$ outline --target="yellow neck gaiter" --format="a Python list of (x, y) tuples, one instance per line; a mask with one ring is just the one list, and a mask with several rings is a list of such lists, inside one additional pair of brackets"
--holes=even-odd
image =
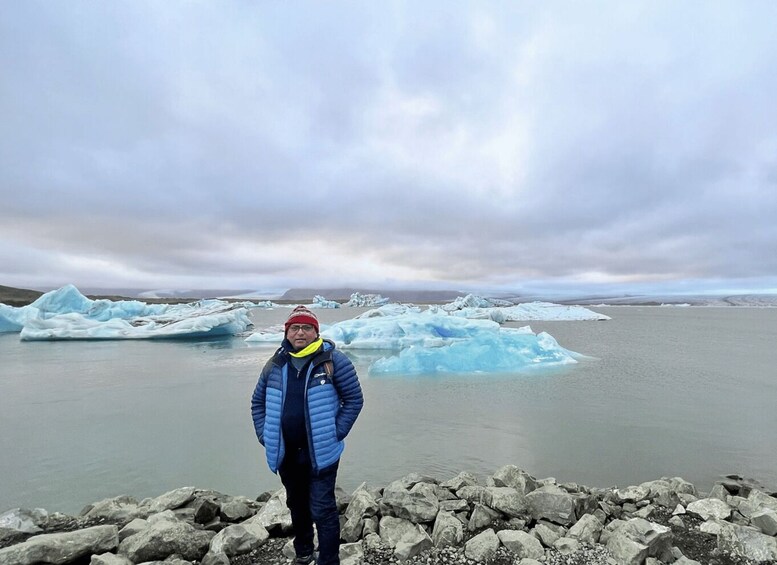
[(299, 358), (304, 357), (316, 352), (323, 342), (323, 339), (319, 337), (305, 348), (297, 352), (289, 352), (292, 357)]

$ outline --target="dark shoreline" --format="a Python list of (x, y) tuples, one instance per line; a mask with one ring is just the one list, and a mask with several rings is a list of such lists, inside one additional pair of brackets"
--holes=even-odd
[[(745, 565), (777, 562), (777, 493), (766, 493), (757, 481), (732, 475), (716, 483), (708, 493), (697, 491), (694, 485), (678, 477), (660, 479), (624, 488), (591, 488), (575, 483), (558, 483), (553, 479), (537, 479), (509, 464), (482, 481), (467, 472), (445, 481), (412, 473), (380, 489), (362, 485), (350, 495), (338, 488), (338, 506), (341, 512), (344, 564), (386, 565), (390, 563), (463, 565), (483, 562), (499, 565), (597, 565), (618, 564)], [(26, 555), (49, 563), (40, 555), (54, 555), (64, 547), (79, 554), (62, 563), (86, 564), (137, 563), (180, 557), (177, 565), (260, 565), (289, 563), (290, 522), (281, 491), (264, 493), (254, 499), (186, 486), (141, 502), (127, 495), (88, 504), (78, 516), (38, 513), (18, 514), (35, 533), (0, 528), (0, 563), (28, 563)], [(84, 542), (78, 538), (89, 535), (92, 541)]]

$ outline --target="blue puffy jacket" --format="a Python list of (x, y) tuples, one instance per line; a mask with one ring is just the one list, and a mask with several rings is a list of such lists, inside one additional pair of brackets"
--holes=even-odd
[[(354, 366), (344, 354), (336, 350), (333, 342), (325, 339), (319, 351), (313, 354), (305, 375), (305, 416), (311, 460), (316, 472), (337, 462), (344, 448), (344, 439), (348, 434), (363, 406), (363, 395)], [(281, 430), (281, 420), (287, 384), (290, 345), (284, 339), (284, 343), (266, 364), (261, 374), (252, 397), (252, 415), (257, 437), (265, 448), (267, 461), (271, 470), (276, 473), (283, 460), (285, 448)]]

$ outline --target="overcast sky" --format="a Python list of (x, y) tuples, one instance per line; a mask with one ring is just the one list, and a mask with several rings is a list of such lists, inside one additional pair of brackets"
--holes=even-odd
[(28, 287), (49, 286), (254, 289), (354, 285), (526, 290), (591, 288), (677, 292), (777, 291), (777, 8), (775, 2), (385, 2), (104, 2), (0, 0), (0, 284)]

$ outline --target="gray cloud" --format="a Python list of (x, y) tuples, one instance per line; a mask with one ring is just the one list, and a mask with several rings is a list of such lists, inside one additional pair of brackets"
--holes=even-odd
[(705, 4), (639, 3), (565, 7), (443, 3), (374, 5), (308, 4), (304, 6), (225, 4), (28, 2), (7, 6), (0, 21), (0, 54), (5, 77), (0, 92), (0, 238), (0, 277), (16, 284), (126, 284), (234, 287), (393, 282), (519, 287), (526, 284), (659, 284), (685, 288), (687, 281), (777, 286), (777, 108), (777, 47), (771, 27), (777, 7), (768, 2), (750, 4), (748, 9)]

